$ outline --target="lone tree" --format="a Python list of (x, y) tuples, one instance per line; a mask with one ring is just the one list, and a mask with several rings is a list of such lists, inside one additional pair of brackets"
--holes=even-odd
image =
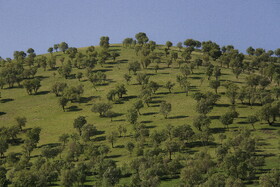
[(64, 97), (60, 97), (58, 101), (58, 103), (62, 108), (65, 113), (65, 108), (66, 106), (69, 101), (68, 99)]
[(74, 128), (75, 128), (78, 130), (80, 137), (82, 134), (82, 128), (87, 122), (84, 116), (79, 116), (79, 117), (75, 119), (73, 124)]
[(247, 122), (251, 124), (254, 130), (255, 130), (254, 124), (258, 121), (258, 119), (256, 115), (252, 115), (247, 117)]
[(108, 136), (107, 134), (106, 138), (109, 143), (111, 143), (112, 148), (114, 148), (114, 144), (117, 140), (118, 134), (116, 131), (111, 132)]
[(160, 106), (160, 113), (164, 115), (163, 116), (165, 117), (166, 120), (168, 115), (171, 111), (171, 103), (167, 103), (166, 101), (163, 101)]
[(17, 121), (17, 125), (20, 129), (22, 132), (23, 129), (21, 128), (25, 127), (27, 121), (26, 117), (16, 117), (15, 120)]
[(173, 43), (170, 41), (167, 41), (166, 44), (168, 50), (171, 49), (169, 48), (173, 46)]
[(65, 52), (68, 48), (68, 44), (65, 42), (61, 42), (58, 47), (64, 54)]
[(128, 142), (126, 145), (126, 149), (129, 151), (130, 155), (131, 156), (135, 146), (132, 142)]
[(212, 80), (209, 82), (209, 86), (213, 89), (214, 89), (216, 94), (217, 94), (217, 91), (220, 86), (220, 81), (218, 80)]
[(134, 107), (137, 111), (139, 115), (141, 115), (140, 110), (140, 109), (144, 107), (143, 101), (141, 100), (136, 101), (133, 105)]
[(175, 83), (173, 83), (170, 81), (169, 81), (164, 85), (164, 89), (165, 88), (169, 90), (169, 92), (170, 94), (172, 89), (175, 85)]
[(109, 103), (98, 103), (94, 104), (91, 110), (92, 112), (99, 113), (100, 118), (101, 117), (105, 116), (106, 112), (112, 108), (112, 105)]
[(138, 44), (143, 45), (143, 44), (148, 42), (149, 40), (149, 39), (146, 34), (147, 33), (141, 32), (140, 32), (135, 35), (136, 40), (137, 38)]
[(131, 108), (133, 109), (128, 110), (126, 117), (127, 117), (127, 121), (131, 124), (133, 125), (136, 124), (138, 118), (138, 114), (136, 109), (135, 108)]

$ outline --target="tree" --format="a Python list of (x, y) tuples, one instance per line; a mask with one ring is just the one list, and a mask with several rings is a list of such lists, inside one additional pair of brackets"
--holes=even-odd
[(67, 88), (67, 84), (65, 83), (59, 82), (57, 82), (53, 84), (51, 88), (51, 92), (55, 94), (57, 96), (63, 95), (62, 94), (65, 88)]
[(119, 125), (118, 127), (119, 137), (122, 137), (122, 133), (124, 133), (124, 136), (126, 134), (127, 130), (123, 125)]
[(141, 100), (137, 100), (133, 105), (134, 107), (137, 111), (140, 116), (141, 114), (140, 113), (140, 109), (144, 107), (143, 101)]
[(162, 103), (161, 101), (160, 109), (159, 113), (160, 112), (165, 118), (166, 120), (168, 115), (171, 111), (171, 103), (166, 103), (168, 102), (164, 101)]
[(165, 142), (165, 148), (168, 153), (169, 153), (169, 160), (172, 160), (172, 153), (179, 151), (180, 147), (180, 146), (179, 142), (173, 140), (169, 140)]
[(149, 40), (149, 39), (146, 34), (147, 33), (140, 32), (136, 34), (135, 37), (140, 45), (144, 45), (143, 44), (148, 42)]
[(22, 128), (26, 126), (26, 125), (27, 120), (26, 117), (16, 117), (15, 120), (17, 121), (17, 125), (20, 129), (22, 132), (23, 129)]
[(149, 89), (145, 88), (147, 89), (142, 89), (142, 90), (139, 96), (144, 103), (146, 103), (146, 104), (149, 108), (149, 102), (153, 101), (152, 100), (152, 93), (151, 89)]
[(181, 51), (182, 47), (183, 49), (182, 42), (178, 42), (176, 46), (180, 49), (178, 50)]
[(206, 74), (208, 76), (208, 80), (210, 80), (211, 76), (213, 75), (214, 67), (211, 63), (208, 67), (207, 65)]
[(75, 169), (63, 169), (62, 171), (61, 169), (60, 181), (61, 179), (61, 184), (66, 187), (70, 187), (74, 185), (74, 184), (77, 180), (77, 173)]
[(238, 91), (239, 87), (235, 84), (233, 83), (229, 83), (231, 84), (227, 85), (226, 95), (230, 100), (231, 104), (234, 105), (237, 97), (238, 95)]
[(251, 124), (254, 130), (255, 130), (254, 124), (255, 124), (258, 120), (257, 116), (253, 115), (247, 117), (247, 122)]
[(127, 83), (128, 85), (131, 79), (131, 76), (127, 74), (123, 74), (125, 75), (123, 76)]
[(278, 187), (280, 183), (280, 174), (279, 170), (275, 169), (270, 170), (268, 173), (266, 173), (262, 174), (260, 177), (259, 181), (262, 187)]
[(83, 76), (83, 73), (82, 72), (78, 72), (76, 75), (76, 77), (80, 82), (80, 80)]
[(280, 48), (279, 48), (275, 50), (274, 53), (276, 56), (280, 57)]
[(64, 54), (65, 52), (68, 48), (68, 44), (65, 42), (61, 42), (58, 47)]
[(39, 142), (40, 138), (41, 128), (39, 127), (36, 127), (32, 128), (32, 129), (28, 131), (26, 135), (28, 140), (30, 140), (34, 147), (36, 147)]
[(23, 83), (24, 89), (25, 87), (27, 92), (30, 96), (33, 92), (36, 94), (38, 90), (41, 86), (40, 80), (37, 78), (30, 80), (24, 80)]
[(175, 83), (173, 83), (170, 81), (168, 81), (164, 86), (165, 88), (169, 90), (170, 94), (172, 89), (175, 85)]
[(63, 147), (65, 147), (65, 145), (69, 140), (69, 136), (70, 138), (69, 134), (63, 133), (65, 134), (60, 135), (58, 140), (60, 140), (58, 141), (63, 143)]
[(148, 85), (148, 88), (150, 88), (154, 94), (155, 94), (158, 89), (159, 89), (160, 85), (157, 83), (153, 81), (150, 81)]
[(68, 64), (63, 65), (58, 68), (58, 72), (59, 74), (67, 79), (71, 74), (72, 70), (71, 64), (70, 63), (66, 63)]
[(240, 74), (242, 73), (243, 69), (241, 67), (237, 67), (232, 70), (238, 80)]
[(93, 105), (93, 106), (91, 110), (92, 112), (99, 113), (100, 118), (101, 117), (105, 116), (105, 113), (112, 108), (112, 105), (108, 103), (96, 103), (94, 104)]
[(54, 49), (52, 48), (54, 47), (50, 47), (49, 49), (48, 47), (48, 52), (52, 54)]
[(211, 122), (210, 118), (203, 114), (201, 115), (200, 115), (194, 118), (193, 125), (196, 128), (200, 131), (207, 129), (208, 129)]
[(167, 41), (166, 44), (168, 51), (169, 49), (169, 48), (173, 46), (173, 43), (169, 41)]
[(7, 182), (7, 180), (6, 175), (7, 171), (4, 167), (0, 166), (0, 186), (4, 186), (2, 187), (6, 186)]
[(128, 142), (126, 145), (126, 149), (129, 151), (130, 155), (131, 155), (133, 151), (135, 146), (132, 142)]
[(78, 130), (80, 137), (82, 134), (82, 127), (87, 123), (87, 119), (86, 121), (85, 116), (80, 116), (76, 118), (73, 123), (74, 128)]
[(116, 142), (118, 135), (116, 131), (112, 131), (114, 132), (108, 133), (110, 134), (106, 136), (107, 141), (110, 143), (111, 143), (112, 148), (114, 148), (114, 143)]
[(64, 97), (60, 97), (58, 101), (58, 103), (62, 108), (65, 113), (65, 107), (69, 101), (68, 99)]
[(8, 150), (9, 144), (8, 146), (7, 138), (1, 135), (0, 140), (0, 158), (4, 157), (4, 153)]
[(59, 147), (55, 147), (48, 146), (44, 147), (43, 148), (41, 151), (42, 156), (48, 159), (51, 159), (56, 157), (60, 152), (60, 148)]
[(233, 115), (231, 114), (233, 113), (228, 112), (226, 113), (220, 117), (220, 120), (223, 125), (227, 126), (228, 129), (228, 125), (232, 124), (234, 119)]
[(97, 130), (95, 126), (91, 124), (86, 124), (88, 125), (83, 125), (82, 129), (81, 130), (81, 135), (84, 141), (90, 141), (90, 138), (95, 135), (97, 134)]
[(54, 50), (56, 50), (56, 53), (59, 47), (59, 44), (54, 44), (54, 48), (53, 46)]
[(134, 71), (133, 72), (135, 76), (137, 74), (135, 73), (141, 69), (141, 66), (139, 62), (137, 61), (133, 61), (135, 62), (130, 62), (128, 65), (128, 69), (130, 74), (130, 71)]
[(126, 95), (127, 91), (127, 89), (126, 89), (124, 84), (120, 84), (118, 85), (117, 85), (115, 89), (116, 93), (120, 99), (121, 97), (122, 99), (123, 95)]
[(136, 109), (134, 108), (130, 109), (129, 109), (126, 115), (127, 119), (128, 122), (133, 125), (136, 124), (138, 118), (138, 114)]
[(107, 36), (102, 36), (100, 39), (100, 43), (98, 44), (102, 47), (107, 49), (108, 47), (109, 49), (109, 44), (110, 46), (109, 41), (109, 37)]
[(136, 79), (139, 84), (142, 85), (148, 84), (149, 80), (150, 77), (146, 74), (144, 73), (138, 73)]
[(254, 48), (250, 46), (251, 47), (248, 47), (246, 51), (248, 55), (254, 55), (255, 53), (255, 49)]
[(196, 108), (196, 110), (198, 113), (206, 115), (208, 113), (213, 109), (213, 104), (214, 103), (210, 102), (210, 100), (204, 98), (200, 99), (197, 103)]
[(108, 166), (103, 174), (103, 182), (104, 186), (114, 186), (118, 183), (120, 178), (121, 178), (121, 170), (119, 168), (110, 166), (109, 168)]
[(257, 116), (258, 116), (260, 120), (264, 120), (267, 121), (268, 124), (271, 125), (273, 124), (274, 120), (272, 119), (273, 115), (273, 109), (270, 103), (263, 105), (259, 111), (257, 112)]
[(217, 94), (217, 90), (220, 86), (220, 81), (218, 80), (211, 80), (209, 84), (210, 87), (215, 90), (216, 95)]

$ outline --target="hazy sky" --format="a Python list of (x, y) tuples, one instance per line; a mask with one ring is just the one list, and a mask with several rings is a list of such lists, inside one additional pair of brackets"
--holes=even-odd
[(72, 47), (81, 47), (93, 45), (98, 45), (100, 36), (110, 36), (110, 43), (121, 43), (124, 38), (129, 37), (134, 37), (137, 32), (145, 32), (151, 40), (153, 40), (160, 44), (164, 44), (168, 40), (172, 41), (176, 46), (177, 42), (190, 38), (202, 41), (211, 40), (216, 42), (221, 45), (231, 44), (243, 51), (249, 46), (266, 48), (266, 50), (280, 48), (280, 0), (0, 0), (0, 56), (4, 58), (12, 56), (15, 50), (26, 50), (31, 47), (35, 50), (37, 54), (46, 53), (48, 48), (63, 41), (67, 42)]

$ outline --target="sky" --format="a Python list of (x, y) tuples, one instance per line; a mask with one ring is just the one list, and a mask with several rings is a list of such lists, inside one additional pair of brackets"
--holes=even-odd
[(280, 0), (274, 0), (171, 0), (56, 0), (0, 0), (0, 55), (2, 58), (13, 57), (13, 51), (25, 51), (29, 48), (33, 48), (37, 54), (46, 53), (48, 48), (56, 44), (64, 41), (68, 43), (70, 47), (84, 47), (99, 44), (99, 40), (101, 36), (110, 36), (110, 43), (121, 43), (125, 37), (134, 37), (137, 32), (145, 32), (149, 38), (159, 44), (165, 44), (167, 40), (173, 42), (174, 45), (187, 39), (192, 38), (201, 41), (206, 41), (211, 40), (221, 45), (233, 45), (238, 49), (243, 52), (250, 46), (257, 48), (264, 48), (267, 50), (280, 48)]

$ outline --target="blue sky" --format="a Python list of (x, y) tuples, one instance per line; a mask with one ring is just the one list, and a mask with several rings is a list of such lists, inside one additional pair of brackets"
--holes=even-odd
[(191, 38), (202, 41), (211, 40), (216, 42), (221, 45), (226, 45), (231, 44), (242, 51), (245, 51), (248, 46), (259, 47), (273, 50), (280, 47), (280, 0), (274, 0), (173, 0), (79, 0), (9, 0), (0, 0), (0, 56), (4, 58), (12, 56), (15, 50), (26, 50), (31, 47), (35, 50), (37, 54), (46, 53), (48, 48), (54, 44), (64, 41), (73, 47), (81, 47), (93, 45), (98, 45), (100, 36), (110, 36), (110, 43), (121, 43), (124, 38), (129, 37), (134, 37), (137, 32), (146, 32), (150, 39), (155, 41), (160, 44), (164, 44), (168, 40), (175, 43)]

